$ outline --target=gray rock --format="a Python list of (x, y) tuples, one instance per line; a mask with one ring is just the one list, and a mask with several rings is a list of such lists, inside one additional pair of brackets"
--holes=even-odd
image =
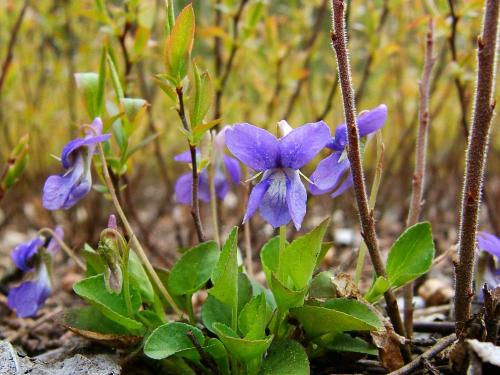
[(21, 375), (25, 374), (36, 375), (119, 375), (121, 371), (118, 361), (118, 356), (107, 354), (76, 354), (62, 360), (51, 362), (46, 362), (30, 358), (20, 353), (8, 342), (0, 341), (0, 375)]

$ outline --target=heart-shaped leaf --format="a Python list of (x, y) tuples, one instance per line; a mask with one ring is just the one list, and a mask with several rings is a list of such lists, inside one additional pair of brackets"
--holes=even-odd
[(215, 338), (208, 339), (205, 347), (203, 348), (215, 361), (219, 370), (224, 375), (230, 375), (230, 371), (228, 354), (226, 349), (221, 341)]
[(327, 271), (323, 271), (325, 272), (321, 272), (314, 277), (311, 283), (309, 290), (309, 298), (333, 298), (337, 297), (336, 287), (332, 281), (334, 277), (333, 273)]
[(431, 267), (435, 252), (435, 248), (432, 233), (431, 223), (423, 222), (414, 225), (406, 230), (396, 241), (393, 245), (388, 255), (386, 272), (388, 281), (393, 288), (399, 287), (427, 272)]
[(154, 300), (154, 290), (150, 280), (139, 259), (135, 252), (131, 248), (129, 251), (129, 273), (132, 284), (139, 290), (144, 301), (151, 304)]
[(199, 355), (196, 349), (188, 335), (191, 333), (202, 347), (204, 344), (204, 337), (202, 332), (197, 328), (188, 324), (177, 322), (171, 322), (163, 325), (154, 330), (148, 338), (144, 346), (144, 353), (149, 357), (155, 359), (162, 359), (167, 358), (173, 355), (176, 355), (193, 360), (199, 360)]
[(94, 308), (87, 305), (87, 307), (67, 310), (60, 317), (56, 318), (64, 326), (73, 332), (87, 339), (115, 348), (130, 348), (135, 346), (141, 342), (142, 336), (132, 335), (127, 329), (111, 320)]
[(343, 298), (329, 300), (320, 306), (307, 305), (295, 308), (291, 310), (291, 314), (297, 318), (309, 336), (314, 337), (333, 332), (356, 331), (371, 331), (381, 329), (382, 325), (377, 316), (371, 310), (368, 306), (356, 300)]
[(273, 344), (270, 348), (267, 356), (263, 362), (259, 375), (307, 375), (310, 373), (308, 357), (302, 345), (295, 341), (286, 339), (287, 340), (281, 340)]
[(263, 339), (265, 336), (265, 331), (267, 324), (267, 307), (264, 292), (258, 296), (253, 297), (240, 312), (238, 320), (238, 327), (243, 336), (247, 339)]
[[(284, 285), (289, 286), (289, 279), (291, 279), (294, 290), (299, 290), (308, 286), (317, 263), (322, 246), (322, 240), (329, 222), (329, 217), (317, 227), (307, 234), (296, 239), (284, 249), (283, 254), (279, 254), (279, 264), (277, 274)], [(285, 279), (280, 278), (282, 274)]]
[(265, 353), (272, 341), (273, 336), (269, 336), (264, 339), (258, 340), (253, 340), (240, 338), (231, 328), (221, 323), (214, 323), (213, 327), (217, 335), (231, 354), (231, 355), (245, 363), (249, 363), (257, 358), (259, 358)]
[(232, 311), (230, 306), (221, 302), (213, 296), (209, 295), (202, 307), (201, 314), (203, 323), (206, 328), (212, 332), (215, 332), (213, 328), (213, 323), (219, 322), (230, 326), (232, 317)]
[(224, 245), (217, 264), (214, 269), (211, 280), (215, 286), (209, 290), (209, 293), (215, 297), (220, 301), (230, 306), (235, 309), (237, 309), (238, 299), (238, 273), (237, 250), (237, 238), (238, 228), (234, 227)]
[(283, 285), (279, 279), (273, 273), (271, 277), (271, 289), (275, 298), (278, 309), (283, 312), (287, 311), (291, 308), (301, 306), (304, 302), (305, 295), (307, 291), (307, 288), (302, 288), (304, 289), (298, 291), (290, 289)]
[[(143, 327), (142, 323), (128, 316), (123, 288), (120, 294), (109, 293), (106, 289), (103, 274), (99, 274), (82, 280), (74, 284), (73, 288), (76, 294), (85, 299), (93, 306), (108, 318), (130, 330), (138, 330)], [(141, 299), (139, 294), (134, 288), (130, 288), (131, 305), (134, 313), (138, 310), (141, 304)]]
[(210, 278), (219, 258), (220, 253), (218, 245), (215, 241), (207, 241), (187, 251), (177, 262), (171, 270), (168, 282), (169, 289), (173, 294), (180, 295), (192, 294), (202, 288)]
[(335, 336), (332, 341), (327, 344), (326, 347), (329, 350), (337, 351), (342, 352), (350, 352), (367, 354), (377, 356), (378, 352), (377, 348), (358, 337), (353, 337), (348, 334), (341, 333)]

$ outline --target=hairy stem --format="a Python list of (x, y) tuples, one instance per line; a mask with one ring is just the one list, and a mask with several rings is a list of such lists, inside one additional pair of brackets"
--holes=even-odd
[(499, 10), (500, 6), (500, 0), (486, 0), (482, 34), (477, 40), (477, 59), (478, 63), (475, 95), (471, 129), (467, 148), (465, 174), (463, 186), (459, 235), (459, 259), (455, 269), (456, 281), (455, 303), (456, 325), (456, 331), (458, 339), (464, 339), (466, 335), (466, 323), (471, 314), (471, 301), (473, 294), (472, 285), (476, 243), (476, 237), (481, 199), (481, 193), (485, 168), (490, 129), (494, 112), (495, 102), (493, 98), (495, 75), (495, 64), (497, 49)]
[(210, 164), (208, 168), (209, 185), (210, 197), (210, 206), (212, 218), (212, 224), (214, 240), (221, 246), (220, 240), (218, 220), (217, 198), (215, 182), (216, 166), (214, 143), (215, 138), (213, 134), (211, 134), (210, 159)]
[[(420, 101), (419, 106), (419, 121), (417, 134), (415, 167), (412, 184), (412, 192), (406, 226), (409, 227), (415, 224), (419, 221), (423, 199), (426, 168), (426, 158), (428, 138), (428, 130), (430, 122), (429, 109), (430, 84), (432, 71), (435, 61), (433, 54), (433, 42), (434, 24), (432, 18), (429, 22), (426, 40), (424, 67), (421, 80), (419, 83)], [(407, 337), (411, 339), (413, 332), (413, 283), (411, 282), (404, 287), (404, 320)]]
[[(376, 136), (377, 144), (377, 164), (370, 194), (369, 201), (369, 205), (370, 209), (374, 209), (377, 198), (378, 192), (380, 185), (382, 176), (384, 156), (385, 150), (385, 146), (382, 140), (382, 136), (380, 132), (377, 132)], [(365, 261), (367, 248), (366, 244), (363, 240), (359, 249), (358, 256), (355, 273), (355, 282), (358, 286), (364, 267)]]
[[(467, 88), (465, 83), (461, 81), (459, 77), (455, 76), (454, 82), (458, 96), (461, 112), (461, 122), (463, 133), (466, 139), (469, 137), (468, 112), (468, 108), (467, 110), (469, 99), (467, 93)], [(448, 0), (449, 10), (450, 8), (451, 30), (448, 41), (452, 56), (452, 61), (456, 64), (458, 64), (458, 58), (456, 44), (457, 27), (460, 19), (458, 15), (456, 14), (454, 0)], [(500, 235), (500, 218), (494, 205), (486, 186), (483, 187), (483, 200), (486, 206), (489, 220), (495, 234)]]
[[(199, 178), (197, 161), (196, 150), (195, 146), (189, 143), (189, 148), (191, 157), (192, 171), (192, 194), (191, 215), (193, 219), (195, 226), (199, 242), (205, 242), (205, 237), (201, 220), (199, 205), (198, 193), (199, 187)], [(183, 87), (177, 87), (176, 91), (179, 103), (179, 107), (178, 112), (180, 118), (183, 126), (186, 131), (189, 132), (190, 128), (186, 117), (183, 94)]]
[[(357, 207), (364, 240), (366, 244), (377, 276), (387, 276), (379, 249), (373, 212), (369, 207), (360, 151), (359, 136), (354, 99), (354, 91), (351, 79), (351, 72), (346, 41), (344, 18), (344, 0), (332, 0), (332, 16), (333, 30), (331, 34), (332, 43), (336, 54), (340, 85), (343, 99), (344, 114), (347, 126), (348, 140), (348, 157), (350, 162)], [(389, 289), (384, 295), (387, 306), (387, 312), (397, 333), (404, 336), (405, 332), (394, 293)], [(409, 348), (405, 346), (402, 351), (406, 361), (411, 359)]]

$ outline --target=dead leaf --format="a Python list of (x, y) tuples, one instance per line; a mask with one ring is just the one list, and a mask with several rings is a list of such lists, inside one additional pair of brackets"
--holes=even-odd
[(469, 339), (471, 340), (466, 340), (468, 344), (470, 350), (476, 355), (484, 362), (491, 364), (495, 366), (500, 367), (500, 347), (496, 346), (489, 342), (481, 342), (475, 339)]
[(337, 291), (337, 296), (340, 297), (353, 298), (358, 299), (363, 301), (362, 296), (359, 290), (349, 274), (345, 273), (340, 273), (334, 277), (332, 281)]
[(405, 342), (405, 338), (397, 334), (393, 329), (389, 322), (385, 322), (383, 330), (371, 332), (371, 335), (374, 343), (378, 349), (379, 355), (379, 359), (382, 365), (390, 371), (394, 371), (402, 367), (404, 363), (400, 348)]
[(66, 326), (70, 330), (76, 334), (80, 336), (90, 340), (112, 348), (123, 349), (131, 348), (137, 346), (141, 341), (143, 337), (130, 335), (106, 334), (83, 330), (74, 327)]

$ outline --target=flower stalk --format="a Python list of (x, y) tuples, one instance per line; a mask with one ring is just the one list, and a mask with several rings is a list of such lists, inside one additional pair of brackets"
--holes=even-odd
[[(362, 229), (362, 235), (366, 244), (377, 276), (387, 276), (379, 249), (373, 212), (369, 207), (363, 168), (361, 159), (359, 133), (357, 125), (354, 90), (352, 84), (350, 66), (346, 41), (344, 18), (344, 10), (345, 4), (343, 0), (332, 0), (332, 19), (333, 29), (331, 35), (332, 44), (336, 54), (340, 85), (342, 94), (345, 120), (346, 120), (348, 141), (348, 158), (350, 162), (354, 189), (359, 217)], [(390, 288), (384, 295), (387, 306), (387, 312), (396, 332), (405, 337), (405, 331), (395, 296)], [(407, 362), (412, 359), (408, 346), (402, 346), (402, 353)]]
[(47, 234), (56, 241), (64, 252), (74, 261), (78, 268), (79, 268), (83, 271), (87, 270), (85, 266), (82, 262), (76, 255), (72, 249), (51, 229), (49, 228), (43, 228), (38, 231), (38, 234), (43, 235), (44, 233)]
[[(433, 43), (434, 23), (431, 18), (428, 25), (424, 63), (424, 67), (421, 80), (419, 84), (420, 101), (419, 106), (419, 121), (417, 135), (415, 167), (412, 184), (412, 192), (406, 226), (411, 227), (419, 221), (423, 199), (426, 168), (426, 158), (428, 138), (428, 131), (430, 123), (429, 108), (430, 86), (432, 70), (436, 59), (433, 55)], [(404, 288), (404, 321), (407, 338), (411, 339), (413, 332), (413, 282), (409, 282)]]
[(471, 315), (471, 302), (473, 295), (472, 283), (477, 239), (477, 232), (479, 213), (490, 130), (496, 102), (493, 97), (495, 78), (495, 65), (496, 61), (500, 0), (486, 0), (482, 34), (477, 38), (477, 72), (476, 87), (471, 127), (466, 154), (466, 165), (463, 186), (459, 235), (459, 259), (455, 269), (456, 281), (455, 304), (456, 325), (455, 326), (457, 337), (462, 340), (467, 336), (466, 324)]

